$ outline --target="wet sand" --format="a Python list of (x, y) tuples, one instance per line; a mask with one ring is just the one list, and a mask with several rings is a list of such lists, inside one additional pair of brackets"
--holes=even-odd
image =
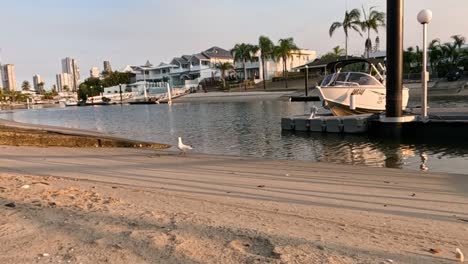
[[(468, 252), (468, 178), (464, 175), (454, 175), (294, 161), (276, 161), (192, 154), (181, 156), (174, 152), (147, 149), (95, 148), (50, 148), (0, 146), (0, 263), (455, 263), (455, 247)], [(430, 253), (431, 249), (441, 250), (438, 254)]]

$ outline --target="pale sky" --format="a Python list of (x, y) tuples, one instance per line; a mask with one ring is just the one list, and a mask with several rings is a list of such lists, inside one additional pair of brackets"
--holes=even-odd
[[(293, 37), (299, 47), (318, 51), (319, 55), (327, 52), (337, 45), (344, 47), (344, 34), (340, 28), (331, 39), (328, 34), (329, 27), (335, 21), (342, 21), (347, 5), (348, 9), (375, 6), (382, 11), (387, 10), (385, 0), (179, 0), (0, 0), (1, 21), (0, 34), (1, 62), (15, 64), (18, 87), (24, 79), (32, 82), (32, 75), (39, 74), (45, 79), (47, 90), (55, 83), (55, 74), (61, 72), (60, 60), (68, 56), (76, 58), (82, 73), (82, 79), (89, 77), (89, 69), (95, 65), (102, 71), (102, 60), (110, 60), (113, 69), (119, 69), (127, 65), (143, 64), (149, 59), (153, 64), (170, 61), (172, 57), (193, 54), (214, 46), (230, 49), (238, 42), (257, 43), (259, 35), (266, 35), (276, 42), (280, 38)], [(448, 42), (450, 35), (461, 34), (468, 37), (468, 0), (406, 0), (405, 9), (405, 46), (421, 45), (421, 28), (416, 19), (417, 13), (424, 8), (431, 8), (435, 17), (429, 27), (429, 39), (438, 38)], [(365, 39), (352, 32), (350, 39), (350, 54), (362, 54)], [(386, 39), (384, 28), (379, 34), (384, 49)], [(371, 39), (375, 39), (374, 32)]]

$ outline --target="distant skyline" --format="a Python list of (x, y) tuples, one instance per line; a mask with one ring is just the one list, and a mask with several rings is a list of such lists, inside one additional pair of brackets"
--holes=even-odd
[[(331, 39), (327, 32), (333, 21), (342, 21), (346, 7), (349, 9), (376, 6), (381, 11), (386, 11), (386, 0), (334, 0), (326, 2), (315, 0), (258, 0), (254, 1), (240, 0), (127, 0), (81, 0), (74, 1), (52, 0), (22, 0), (14, 1), (0, 0), (2, 14), (3, 26), (0, 31), (1, 62), (15, 64), (17, 86), (21, 87), (21, 82), (25, 80), (32, 82), (33, 75), (38, 74), (45, 80), (47, 90), (55, 83), (55, 75), (61, 72), (61, 59), (71, 57), (76, 59), (82, 73), (82, 79), (87, 78), (92, 67), (98, 67), (103, 70), (103, 61), (109, 60), (114, 70), (118, 70), (129, 64), (143, 64), (149, 59), (154, 65), (162, 61), (168, 62), (175, 56), (196, 53), (213, 46), (217, 46), (228, 49), (241, 42), (256, 43), (260, 35), (267, 35), (275, 42), (280, 38), (293, 37), (297, 45), (303, 48), (316, 50), (320, 56), (338, 45), (344, 48), (344, 34), (340, 28)], [(405, 0), (405, 47), (417, 45), (421, 46), (421, 29), (416, 20), (417, 13), (424, 8), (431, 8), (435, 17), (429, 27), (429, 39), (439, 38), (445, 43), (452, 35), (459, 34), (468, 37), (468, 22), (464, 16), (468, 8), (468, 2), (457, 0)], [(355, 33), (350, 33), (350, 54), (361, 55), (364, 51), (364, 38)], [(385, 49), (385, 28), (379, 34), (381, 41), (381, 48)], [(371, 33), (374, 40), (377, 34)]]

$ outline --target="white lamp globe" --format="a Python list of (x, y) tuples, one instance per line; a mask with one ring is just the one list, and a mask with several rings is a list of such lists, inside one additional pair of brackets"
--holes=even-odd
[(431, 21), (433, 16), (432, 11), (428, 9), (423, 9), (425, 10), (420, 11), (417, 17), (419, 23), (423, 24), (427, 24)]

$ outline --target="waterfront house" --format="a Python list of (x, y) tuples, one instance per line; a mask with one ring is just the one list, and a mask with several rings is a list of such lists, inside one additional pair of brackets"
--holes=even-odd
[[(292, 52), (290, 58), (289, 56), (286, 62), (286, 67), (287, 71), (296, 71), (296, 67), (303, 65), (308, 62), (316, 59), (316, 52), (311, 50), (304, 49), (300, 49)], [(259, 51), (253, 55), (251, 60), (246, 62), (247, 79), (254, 80), (255, 82), (259, 82), (263, 81), (263, 71), (262, 64), (261, 51)], [(283, 63), (282, 59), (277, 60), (271, 59), (265, 61), (265, 80), (271, 80), (275, 77), (281, 77), (283, 73)], [(244, 79), (244, 74), (243, 63), (240, 61), (236, 61), (235, 66), (236, 71), (237, 75), (240, 79)]]
[(135, 73), (136, 75), (135, 81), (159, 82), (164, 81), (168, 81), (174, 86), (190, 86), (195, 87), (204, 80), (209, 79), (218, 78), (221, 76), (221, 72), (215, 67), (219, 63), (228, 62), (233, 63), (233, 58), (229, 51), (215, 46), (199, 53), (191, 55), (183, 55), (179, 57), (174, 57), (170, 63), (161, 63), (157, 66), (152, 65), (148, 60), (146, 64), (139, 66), (127, 66), (121, 71)]

